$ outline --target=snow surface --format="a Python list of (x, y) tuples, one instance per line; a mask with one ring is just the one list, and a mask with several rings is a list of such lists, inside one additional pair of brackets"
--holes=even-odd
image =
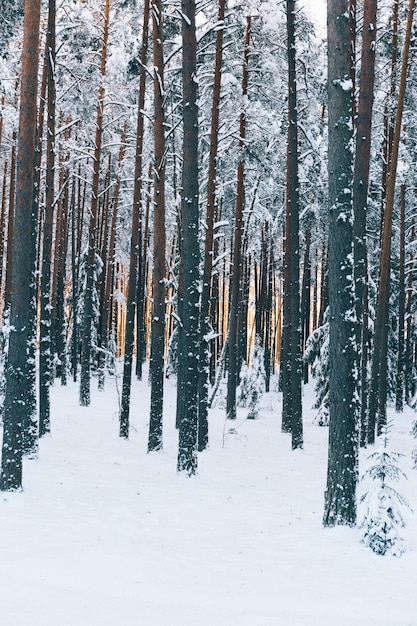
[(311, 385), (304, 392), (305, 420), (305, 450), (291, 451), (289, 435), (280, 434), (280, 398), (275, 391), (263, 396), (259, 420), (246, 420), (247, 409), (238, 409), (238, 421), (225, 424), (223, 408), (217, 407), (210, 412), (210, 449), (199, 456), (199, 475), (190, 479), (176, 473), (175, 389), (173, 378), (166, 381), (164, 452), (146, 454), (149, 388), (146, 382), (133, 381), (131, 439), (127, 441), (118, 438), (118, 396), (114, 379), (107, 379), (104, 393), (93, 389), (91, 408), (78, 406), (78, 386), (52, 387), (52, 433), (40, 441), (39, 460), (24, 460), (24, 492), (0, 494), (0, 624), (6, 626), (227, 626), (417, 626), (415, 585), (417, 566), (417, 472), (412, 469), (411, 450), (415, 442), (409, 434), (415, 414), (411, 411), (395, 416), (390, 448), (405, 454), (400, 465), (409, 478), (397, 486), (415, 510), (403, 532), (407, 551), (400, 558), (378, 556), (359, 542), (360, 530), (347, 528), (323, 529), (322, 517), (327, 458), (327, 429), (313, 425)]

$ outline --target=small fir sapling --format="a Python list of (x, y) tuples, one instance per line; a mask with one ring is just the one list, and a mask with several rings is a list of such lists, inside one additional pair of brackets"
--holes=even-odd
[(262, 396), (265, 392), (265, 385), (266, 377), (264, 363), (264, 349), (261, 344), (260, 338), (258, 336), (251, 351), (250, 364), (249, 368), (245, 363), (242, 367), (241, 371), (240, 384), (238, 388), (237, 404), (241, 407), (249, 407), (248, 419), (256, 419), (259, 411), (259, 402)]
[(362, 480), (366, 477), (372, 480), (375, 485), (361, 497), (360, 502), (363, 512), (359, 527), (362, 531), (360, 540), (377, 554), (382, 555), (389, 553), (395, 556), (400, 556), (404, 551), (404, 541), (400, 534), (400, 529), (405, 527), (406, 523), (402, 511), (406, 506), (411, 510), (407, 499), (388, 483), (393, 482), (398, 482), (401, 478), (406, 476), (398, 466), (398, 460), (402, 455), (389, 449), (388, 444), (390, 425), (387, 425), (383, 432), (381, 446), (368, 457), (370, 463), (363, 476)]

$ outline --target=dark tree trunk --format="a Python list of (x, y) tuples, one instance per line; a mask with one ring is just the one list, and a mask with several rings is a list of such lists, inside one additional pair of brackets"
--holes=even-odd
[(398, 316), (398, 353), (397, 370), (396, 393), (396, 412), (402, 412), (404, 407), (404, 388), (405, 366), (404, 334), (405, 314), (405, 291), (406, 287), (405, 282), (405, 211), (406, 187), (402, 183), (401, 188), (400, 213), (400, 248), (399, 271), (399, 293)]
[(328, 103), (329, 127), (328, 150), (329, 176), (329, 328), (330, 336), (329, 359), (329, 411), (330, 415), (328, 465), (323, 522), (325, 526), (344, 525), (354, 525), (356, 521), (357, 451), (358, 447), (357, 437), (355, 387), (352, 374), (356, 356), (352, 340), (356, 330), (351, 312), (354, 306), (352, 278), (353, 274), (352, 189), (352, 153), (351, 148), (353, 129), (351, 120), (352, 98), (351, 89), (347, 88), (351, 70), (350, 37), (348, 0), (328, 0)]
[[(407, 302), (406, 327), (405, 356), (405, 400), (408, 406), (411, 405), (413, 394), (413, 341), (412, 337), (413, 333), (412, 328), (413, 317), (411, 314), (411, 310), (413, 295), (413, 273), (414, 259), (411, 254), (407, 283), (407, 292), (406, 296)], [(413, 218), (411, 229), (411, 241), (415, 241), (415, 226)]]
[(197, 51), (195, 13), (196, 9), (195, 0), (182, 0), (182, 50), (183, 102), (183, 161), (182, 184), (182, 248), (181, 261), (183, 268), (184, 290), (184, 299), (182, 307), (183, 361), (185, 377), (183, 381), (184, 401), (184, 411), (179, 417), (179, 443), (177, 465), (177, 471), (184, 471), (189, 475), (195, 474), (197, 470), (198, 387), (200, 343), (199, 326), (199, 241), (198, 237), (199, 217), (198, 154), (198, 118), (197, 95)]
[(242, 82), (242, 93), (243, 101), (240, 115), (239, 136), (239, 159), (237, 177), (233, 254), (233, 260), (231, 282), (231, 293), (229, 317), (228, 362), (227, 395), (227, 404), (226, 409), (227, 419), (236, 419), (236, 392), (240, 367), (238, 356), (238, 326), (240, 285), (242, 270), (242, 249), (244, 194), (244, 163), (245, 143), (247, 119), (246, 118), (245, 101), (248, 89), (248, 76), (249, 48), (251, 32), (251, 19), (249, 15), (246, 20)]
[[(132, 366), (134, 343), (135, 304), (138, 292), (137, 288), (139, 263), (142, 258), (142, 197), (144, 116), (143, 112), (145, 99), (146, 75), (146, 68), (148, 44), (149, 10), (149, 0), (145, 0), (143, 22), (140, 75), (139, 86), (135, 163), (132, 222), (128, 291), (125, 330), (125, 347), (120, 422), (120, 436), (127, 438), (129, 434), (129, 418)], [(141, 281), (143, 276), (139, 274), (139, 278)], [(138, 353), (137, 359), (141, 358)]]
[[(93, 317), (93, 298), (96, 249), (96, 230), (97, 222), (100, 167), (103, 127), (103, 114), (105, 91), (102, 82), (100, 82), (98, 98), (93, 169), (92, 194), (88, 235), (88, 245), (86, 271), (86, 283), (84, 297), (84, 313), (82, 335), (81, 371), (80, 380), (80, 406), (90, 406), (90, 370), (91, 348), (91, 336)], [(107, 50), (109, 29), (110, 7), (110, 0), (106, 0), (104, 16), (103, 41), (102, 45), (100, 75), (102, 80), (106, 73)]]
[(358, 322), (356, 327), (357, 359), (356, 367), (359, 374), (358, 392), (361, 399), (361, 441), (364, 441), (363, 430), (365, 426), (368, 390), (367, 386), (368, 352), (367, 348), (368, 336), (368, 312), (365, 308), (365, 299), (367, 299), (367, 252), (366, 227), (371, 139), (373, 102), (374, 96), (375, 62), (376, 23), (377, 13), (377, 0), (365, 0), (364, 5), (361, 68), (358, 107), (356, 122), (357, 127), (353, 187), (354, 237), (355, 293), (356, 303), (356, 315)]
[(39, 437), (50, 431), (50, 399), (49, 395), (51, 360), (51, 314), (50, 310), (51, 300), (51, 261), (54, 203), (55, 189), (54, 185), (55, 171), (55, 0), (49, 0), (47, 42), (47, 104), (46, 187), (43, 226), (42, 261), (41, 270), (40, 301), (39, 348)]
[(301, 388), (302, 367), (301, 348), (301, 327), (299, 265), (299, 192), (298, 169), (298, 123), (297, 100), (296, 67), (295, 23), (296, 0), (287, 0), (287, 43), (288, 65), (288, 117), (287, 162), (286, 215), (286, 235), (285, 239), (286, 247), (286, 279), (284, 283), (284, 299), (288, 302), (284, 308), (285, 314), (283, 331), (285, 348), (289, 352), (284, 355), (282, 372), (283, 376), (283, 397), (282, 422), (286, 430), (290, 429), (292, 436), (292, 449), (303, 447)]
[(12, 271), (13, 259), (12, 248), (13, 236), (14, 218), (16, 194), (16, 142), (17, 136), (14, 130), (12, 138), (11, 163), (10, 174), (9, 203), (8, 217), (7, 238), (6, 271), (4, 302), (4, 314), (6, 315), (9, 310), (11, 301), (12, 281)]
[(31, 302), (32, 292), (30, 282), (34, 272), (33, 246), (32, 215), (37, 94), (37, 80), (39, 57), (40, 0), (26, 0), (24, 7), (24, 23), (18, 154), (17, 166), (18, 176), (12, 247), (12, 256), (13, 260), (10, 321), (13, 329), (9, 338), (9, 348), (6, 372), (6, 384), (4, 406), (4, 422), (0, 485), (0, 490), (7, 491), (20, 489), (22, 485), (23, 428), (31, 419), (27, 402), (27, 389), (32, 387), (35, 381), (30, 378), (33, 370), (27, 365), (32, 324), (31, 318), (32, 312)]
[(143, 242), (142, 255), (138, 257), (137, 303), (136, 312), (136, 376), (140, 381), (142, 378), (142, 365), (146, 358), (146, 317), (147, 309), (145, 297), (148, 287), (148, 282), (149, 265), (148, 261), (149, 235), (149, 216), (151, 200), (152, 170), (152, 161), (149, 165), (147, 190), (145, 208), (145, 215), (143, 233)]
[(216, 32), (216, 45), (211, 116), (210, 142), (208, 180), (205, 232), (204, 263), (200, 313), (200, 331), (201, 335), (200, 362), (198, 433), (198, 451), (204, 450), (208, 444), (208, 385), (209, 379), (208, 375), (210, 346), (208, 338), (210, 331), (210, 291), (212, 284), (212, 274), (214, 250), (214, 222), (216, 211), (216, 184), (220, 103), (224, 29), (225, 7), (225, 0), (218, 0), (218, 28)]
[(151, 390), (151, 400), (148, 445), (148, 451), (158, 450), (162, 448), (163, 392), (164, 366), (165, 296), (165, 280), (166, 276), (165, 265), (166, 234), (165, 227), (165, 139), (164, 124), (165, 120), (164, 107), (164, 66), (163, 43), (163, 17), (161, 0), (152, 0), (151, 7), (153, 32), (154, 96), (154, 108), (155, 112), (154, 127), (154, 244), (153, 259), (154, 263), (153, 272), (153, 307), (150, 368)]
[[(303, 268), (302, 293), (302, 335), (303, 337), (302, 346), (304, 352), (306, 345), (310, 332), (310, 324), (311, 308), (310, 304), (311, 298), (311, 261), (310, 257), (311, 235), (311, 228), (309, 225), (306, 230), (305, 243), (305, 248)], [(304, 365), (303, 379), (304, 383), (308, 384), (308, 377), (309, 373), (308, 364)]]

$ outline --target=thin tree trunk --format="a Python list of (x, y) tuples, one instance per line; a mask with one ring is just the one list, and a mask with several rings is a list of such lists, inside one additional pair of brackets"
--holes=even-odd
[[(149, 0), (145, 0), (144, 9), (142, 37), (141, 62), (139, 85), (138, 110), (136, 140), (136, 150), (132, 218), (132, 223), (129, 276), (126, 317), (125, 336), (125, 346), (123, 380), (120, 419), (120, 436), (127, 438), (129, 434), (129, 420), (130, 400), (134, 338), (135, 302), (138, 291), (137, 287), (138, 277), (139, 261), (142, 257), (142, 196), (144, 116), (143, 112), (145, 99), (147, 53), (148, 47), (149, 13)], [(136, 359), (140, 359), (139, 353)], [(140, 274), (139, 279), (143, 280)]]
[(405, 211), (406, 189), (405, 184), (401, 184), (400, 214), (400, 248), (399, 271), (399, 293), (398, 316), (398, 351), (397, 370), (396, 393), (396, 412), (402, 412), (404, 407), (405, 349), (404, 351), (405, 327), (405, 293), (406, 289), (405, 278)]
[(82, 333), (82, 345), (80, 387), (80, 406), (90, 406), (90, 370), (91, 348), (91, 339), (93, 316), (93, 299), (96, 247), (96, 231), (97, 219), (101, 153), (103, 129), (103, 114), (105, 94), (105, 90), (102, 82), (106, 73), (107, 49), (108, 43), (110, 12), (110, 0), (105, 0), (104, 24), (103, 29), (103, 42), (101, 56), (100, 76), (101, 80), (98, 95), (93, 171), (92, 192), (88, 237), (88, 246), (86, 272), (86, 283), (84, 297), (84, 315)]
[(46, 49), (47, 59), (47, 105), (46, 188), (43, 227), (42, 259), (40, 293), (39, 358), (39, 437), (50, 431), (50, 399), (49, 395), (51, 362), (51, 270), (52, 236), (55, 188), (54, 184), (55, 172), (55, 40), (55, 0), (49, 0), (47, 43)]
[(356, 122), (357, 126), (353, 188), (355, 289), (357, 326), (356, 325), (357, 363), (357, 371), (360, 372), (358, 390), (361, 400), (361, 441), (364, 441), (363, 432), (368, 396), (367, 374), (368, 364), (368, 312), (365, 308), (365, 297), (367, 300), (367, 257), (366, 220), (368, 201), (369, 174), (375, 73), (375, 54), (377, 7), (377, 0), (365, 0), (364, 4), (361, 67), (358, 108)]
[(161, 0), (152, 0), (151, 5), (153, 31), (152, 36), (153, 41), (154, 87), (154, 108), (155, 112), (154, 127), (154, 211), (153, 296), (154, 300), (153, 309), (151, 347), (150, 375), (151, 381), (151, 400), (148, 445), (148, 451), (158, 450), (162, 448), (163, 389), (164, 370), (165, 306), (165, 280), (166, 276), (165, 265), (166, 234), (165, 227), (165, 154), (164, 71), (163, 38), (163, 17)]
[(298, 170), (298, 122), (296, 70), (295, 22), (296, 4), (295, 0), (287, 0), (287, 42), (288, 64), (288, 118), (287, 163), (286, 216), (286, 249), (287, 279), (284, 284), (284, 299), (288, 299), (288, 304), (284, 309), (286, 313), (283, 332), (289, 336), (285, 340), (285, 346), (288, 351), (283, 362), (283, 398), (282, 421), (286, 428), (290, 427), (292, 438), (292, 449), (303, 447), (301, 388), (302, 369), (301, 346), (301, 327), (299, 268), (299, 193)]
[(240, 114), (239, 135), (239, 158), (237, 176), (233, 254), (233, 267), (231, 279), (231, 295), (229, 316), (228, 367), (227, 390), (227, 404), (226, 409), (227, 419), (236, 420), (236, 392), (240, 367), (238, 360), (238, 325), (240, 284), (242, 269), (242, 238), (244, 226), (243, 222), (244, 198), (244, 190), (245, 142), (247, 121), (246, 114), (246, 98), (248, 90), (248, 76), (249, 48), (251, 32), (251, 17), (247, 16), (246, 23), (242, 80), (242, 109)]
[(208, 444), (208, 377), (210, 320), (209, 316), (210, 306), (210, 292), (212, 280), (214, 233), (214, 218), (216, 211), (216, 182), (219, 124), (222, 65), (225, 10), (225, 0), (218, 0), (218, 27), (216, 33), (216, 40), (211, 117), (210, 142), (208, 173), (208, 182), (205, 230), (204, 264), (200, 313), (200, 334), (201, 332), (199, 398), (198, 435), (198, 451), (204, 450)]

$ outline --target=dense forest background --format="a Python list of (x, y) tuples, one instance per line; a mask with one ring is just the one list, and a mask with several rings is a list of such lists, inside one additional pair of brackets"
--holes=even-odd
[(320, 31), (302, 2), (213, 3), (90, 0), (27, 3), (23, 27), (23, 3), (1, 2), (0, 117), (0, 277), (2, 329), (1, 407), (4, 422), (1, 489), (20, 488), (22, 454), (36, 455), (38, 437), (53, 429), (48, 386), (58, 378), (63, 386), (69, 377), (80, 383), (80, 405), (89, 406), (91, 381), (103, 390), (118, 358), (124, 361), (120, 413), (120, 437), (128, 438), (131, 376), (143, 377), (142, 364), (149, 360), (151, 394), (148, 451), (161, 449), (164, 378), (177, 377), (178, 470), (195, 474), (198, 454), (209, 444), (208, 410), (224, 394), (226, 418), (234, 420), (237, 405), (248, 406), (248, 418), (256, 418), (260, 395), (276, 384), (283, 398), (282, 431), (290, 433), (293, 449), (303, 447), (302, 386), (314, 377), (318, 426), (330, 426), (329, 467), (324, 524), (355, 524), (358, 446), (371, 445), (386, 427), (387, 400), (401, 413), (405, 404), (414, 406), (416, 389), (415, 258), (415, 34), (413, 1), (330, 1), (328, 37)]

